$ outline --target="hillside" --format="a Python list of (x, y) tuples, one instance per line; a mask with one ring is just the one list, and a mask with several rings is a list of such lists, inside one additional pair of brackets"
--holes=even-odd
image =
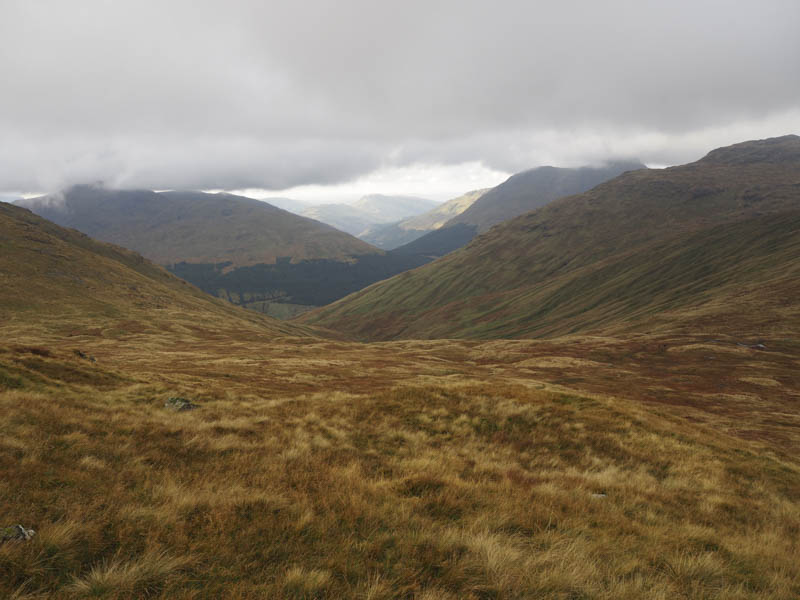
[(465, 211), (488, 190), (484, 189), (472, 191), (447, 201), (424, 213), (404, 219), (395, 223), (373, 225), (361, 234), (360, 239), (385, 250), (390, 250), (409, 243), (434, 230), (441, 228), (449, 220)]
[(60, 225), (77, 229), (96, 239), (129, 248), (162, 265), (206, 292), (249, 308), (282, 317), (290, 316), (309, 307), (326, 304), (375, 282), (426, 262), (425, 258), (387, 256), (380, 250), (332, 227), (252, 199), (226, 194), (209, 194), (198, 192), (166, 192), (111, 190), (96, 186), (76, 186), (61, 194), (20, 201), (19, 204)]
[(695, 330), (748, 334), (788, 331), (800, 322), (800, 190), (800, 137), (788, 136), (718, 149), (696, 163), (667, 169), (628, 172), (581, 195), (563, 198), (495, 228), (457, 252), (424, 267), (372, 286), (307, 316), (304, 320), (368, 339), (470, 337), (481, 338), (547, 336), (579, 332), (680, 331)]
[[(789, 600), (800, 595), (800, 567), (795, 559), (800, 518), (800, 416), (799, 341), (785, 332), (756, 339), (699, 333), (569, 337), (546, 340), (436, 340), (363, 344), (315, 336), (324, 333), (278, 322), (210, 298), (134, 253), (56, 226), (16, 206), (0, 204), (0, 466), (4, 493), (0, 494), (0, 597), (27, 600), (50, 598), (430, 598), (725, 598)], [(17, 523), (36, 533), (28, 540), (6, 538)]]
[(15, 330), (38, 330), (67, 336), (92, 335), (111, 338), (132, 334), (169, 332), (180, 335), (202, 330), (209, 334), (220, 331), (237, 331), (251, 335), (308, 335), (303, 329), (232, 306), (228, 303), (212, 298), (134, 252), (106, 243), (98, 242), (79, 232), (62, 228), (18, 206), (0, 203), (0, 321)]
[(331, 203), (312, 206), (304, 208), (299, 214), (303, 216), (331, 226), (341, 231), (347, 232), (355, 237), (375, 223), (373, 216), (368, 213), (348, 204)]
[(483, 194), (467, 208), (436, 229), (396, 249), (397, 253), (410, 255), (419, 254), (440, 257), (465, 245), (477, 235), (486, 231), (492, 226), (540, 207), (558, 198), (583, 192), (626, 171), (646, 168), (640, 162), (610, 162), (602, 167), (560, 168), (546, 166), (532, 169), (511, 176), (508, 180)]
[(440, 204), (428, 199), (410, 196), (375, 194), (370, 194), (362, 197), (357, 201), (353, 203), (354, 207), (370, 215), (375, 223), (388, 223), (393, 222), (424, 213), (436, 207)]
[(316, 205), (303, 207), (297, 214), (323, 222), (360, 238), (373, 227), (394, 222), (423, 213), (436, 206), (435, 202), (421, 198), (405, 196), (392, 196), (377, 194), (362, 196), (358, 201), (351, 204), (333, 203)]
[[(609, 338), (571, 336), (560, 340), (442, 340), (364, 344), (311, 337), (303, 330), (210, 299), (135, 254), (54, 226), (19, 208), (0, 204), (0, 414), (0, 465), (4, 493), (0, 494), (0, 597), (18, 600), (112, 598), (361, 598), (450, 600), (456, 598), (724, 598), (789, 600), (800, 595), (800, 567), (796, 561), (800, 506), (799, 342), (782, 335), (765, 339), (766, 350), (738, 345), (742, 338), (640, 335)], [(5, 539), (16, 523), (36, 532), (30, 540)], [(193, 410), (176, 410), (174, 403), (187, 401)]]
[(200, 192), (155, 192), (144, 190), (112, 190), (95, 186), (75, 186), (58, 195), (20, 201), (19, 204), (60, 225), (77, 229), (96, 239), (129, 248), (162, 265), (184, 262), (197, 263), (229, 263), (233, 267), (275, 263), (278, 258), (289, 257), (293, 261), (320, 259), (346, 260), (356, 255), (380, 253), (377, 249), (331, 227), (253, 199), (226, 194), (208, 194)]

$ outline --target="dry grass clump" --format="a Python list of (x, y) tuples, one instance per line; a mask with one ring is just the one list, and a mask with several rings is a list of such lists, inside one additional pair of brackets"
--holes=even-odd
[(78, 598), (115, 596), (138, 598), (155, 595), (163, 586), (168, 577), (184, 565), (186, 560), (171, 557), (165, 552), (149, 551), (141, 556), (125, 561), (119, 556), (95, 566), (84, 576), (78, 577), (67, 587), (67, 591)]
[[(498, 379), (481, 384), (404, 385), (367, 393), (317, 392), (291, 396), (226, 393), (205, 397), (199, 409), (179, 414), (163, 408), (163, 384), (122, 384), (111, 390), (71, 387), (8, 390), (0, 395), (0, 471), (0, 514), (40, 531), (30, 542), (0, 545), (0, 597), (237, 598), (637, 598), (796, 598), (800, 593), (800, 569), (796, 561), (800, 523), (800, 468), (798, 463), (755, 451), (745, 442), (614, 398), (573, 395), (505, 384)], [(193, 398), (209, 391), (209, 379), (196, 388)]]

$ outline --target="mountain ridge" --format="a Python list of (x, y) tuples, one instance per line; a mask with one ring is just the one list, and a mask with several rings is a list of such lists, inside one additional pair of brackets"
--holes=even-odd
[[(742, 237), (754, 245), (761, 235), (775, 245), (773, 256), (767, 250), (758, 255), (760, 264), (738, 274), (738, 285), (747, 286), (758, 279), (754, 273), (761, 269), (786, 299), (797, 287), (782, 274), (797, 271), (796, 213), (800, 208), (800, 161), (794, 159), (744, 163), (735, 157), (749, 156), (764, 145), (754, 141), (727, 153), (726, 163), (706, 160), (661, 170), (629, 171), (582, 194), (563, 198), (497, 226), (458, 251), (414, 271), (374, 285), (307, 316), (304, 322), (315, 323), (366, 339), (394, 339), (398, 337), (508, 337), (554, 335), (588, 331), (607, 332), (645, 327), (648, 319), (674, 311), (685, 311), (672, 325), (691, 324), (689, 309), (707, 310), (713, 305), (720, 315), (728, 313), (715, 300), (736, 298), (736, 291), (720, 279), (702, 290), (692, 285), (704, 270), (696, 271), (695, 262), (711, 273), (727, 268), (724, 252), (746, 257), (746, 250), (732, 232), (742, 227)], [(626, 310), (618, 310), (610, 321), (601, 317), (615, 297), (625, 296), (639, 280), (649, 282)], [(737, 317), (755, 327), (768, 321), (767, 302), (762, 302), (763, 313), (742, 311)], [(663, 281), (653, 275), (660, 272), (659, 256), (673, 256), (677, 270), (664, 272)], [(799, 138), (786, 140), (790, 157), (800, 146)], [(749, 290), (744, 301), (757, 306), (758, 291)], [(686, 290), (684, 296), (672, 297), (669, 282)], [(718, 240), (717, 246), (704, 246), (703, 234)], [(694, 252), (692, 259), (680, 250), (683, 246)], [(790, 302), (787, 314), (793, 314), (797, 305)]]
[(380, 250), (332, 227), (294, 214), (261, 201), (225, 193), (217, 194), (189, 191), (154, 192), (147, 190), (111, 190), (101, 187), (83, 185), (70, 188), (61, 194), (28, 199), (17, 203), (60, 225), (75, 228), (97, 239), (130, 248), (163, 265), (186, 261), (213, 263), (229, 262), (236, 267), (264, 263), (275, 263), (279, 257), (289, 256), (296, 261), (306, 259), (335, 259), (346, 260), (355, 255), (380, 254)]
[(502, 183), (483, 194), (468, 208), (448, 221), (438, 229), (395, 249), (398, 254), (425, 254), (434, 257), (443, 256), (464, 245), (477, 235), (497, 224), (544, 205), (558, 198), (585, 191), (626, 171), (646, 168), (642, 163), (628, 161), (613, 161), (599, 167), (560, 168), (548, 166), (533, 168), (513, 175)]

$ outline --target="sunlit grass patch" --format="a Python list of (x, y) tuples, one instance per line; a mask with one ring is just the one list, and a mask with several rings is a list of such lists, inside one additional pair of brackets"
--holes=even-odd
[(104, 561), (92, 567), (87, 574), (76, 578), (66, 589), (74, 595), (81, 598), (100, 597), (121, 597), (138, 598), (151, 596), (159, 591), (170, 576), (188, 563), (186, 559), (173, 557), (163, 551), (149, 551), (144, 554), (127, 560), (117, 556), (108, 561)]

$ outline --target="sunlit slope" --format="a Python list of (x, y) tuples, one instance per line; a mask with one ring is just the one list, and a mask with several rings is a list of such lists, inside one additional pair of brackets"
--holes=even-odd
[(800, 137), (788, 136), (718, 149), (696, 163), (670, 169), (629, 172), (586, 193), (565, 198), (492, 229), (465, 248), (431, 264), (373, 286), (306, 316), (305, 320), (369, 339), (457, 337), (511, 337), (553, 335), (577, 332), (611, 332), (704, 326), (713, 330), (732, 331), (797, 326), (800, 261)]
[(66, 332), (89, 329), (100, 332), (104, 328), (133, 332), (160, 331), (171, 328), (202, 328), (211, 331), (223, 329), (247, 329), (258, 332), (305, 335), (305, 330), (240, 309), (210, 297), (134, 252), (94, 240), (74, 230), (62, 228), (22, 208), (0, 202), (0, 319), (8, 325), (24, 327), (35, 326)]
[(360, 235), (360, 239), (383, 249), (390, 250), (411, 242), (430, 232), (443, 227), (448, 221), (465, 211), (489, 189), (473, 190), (450, 200), (420, 215), (413, 216), (394, 223), (374, 225)]

